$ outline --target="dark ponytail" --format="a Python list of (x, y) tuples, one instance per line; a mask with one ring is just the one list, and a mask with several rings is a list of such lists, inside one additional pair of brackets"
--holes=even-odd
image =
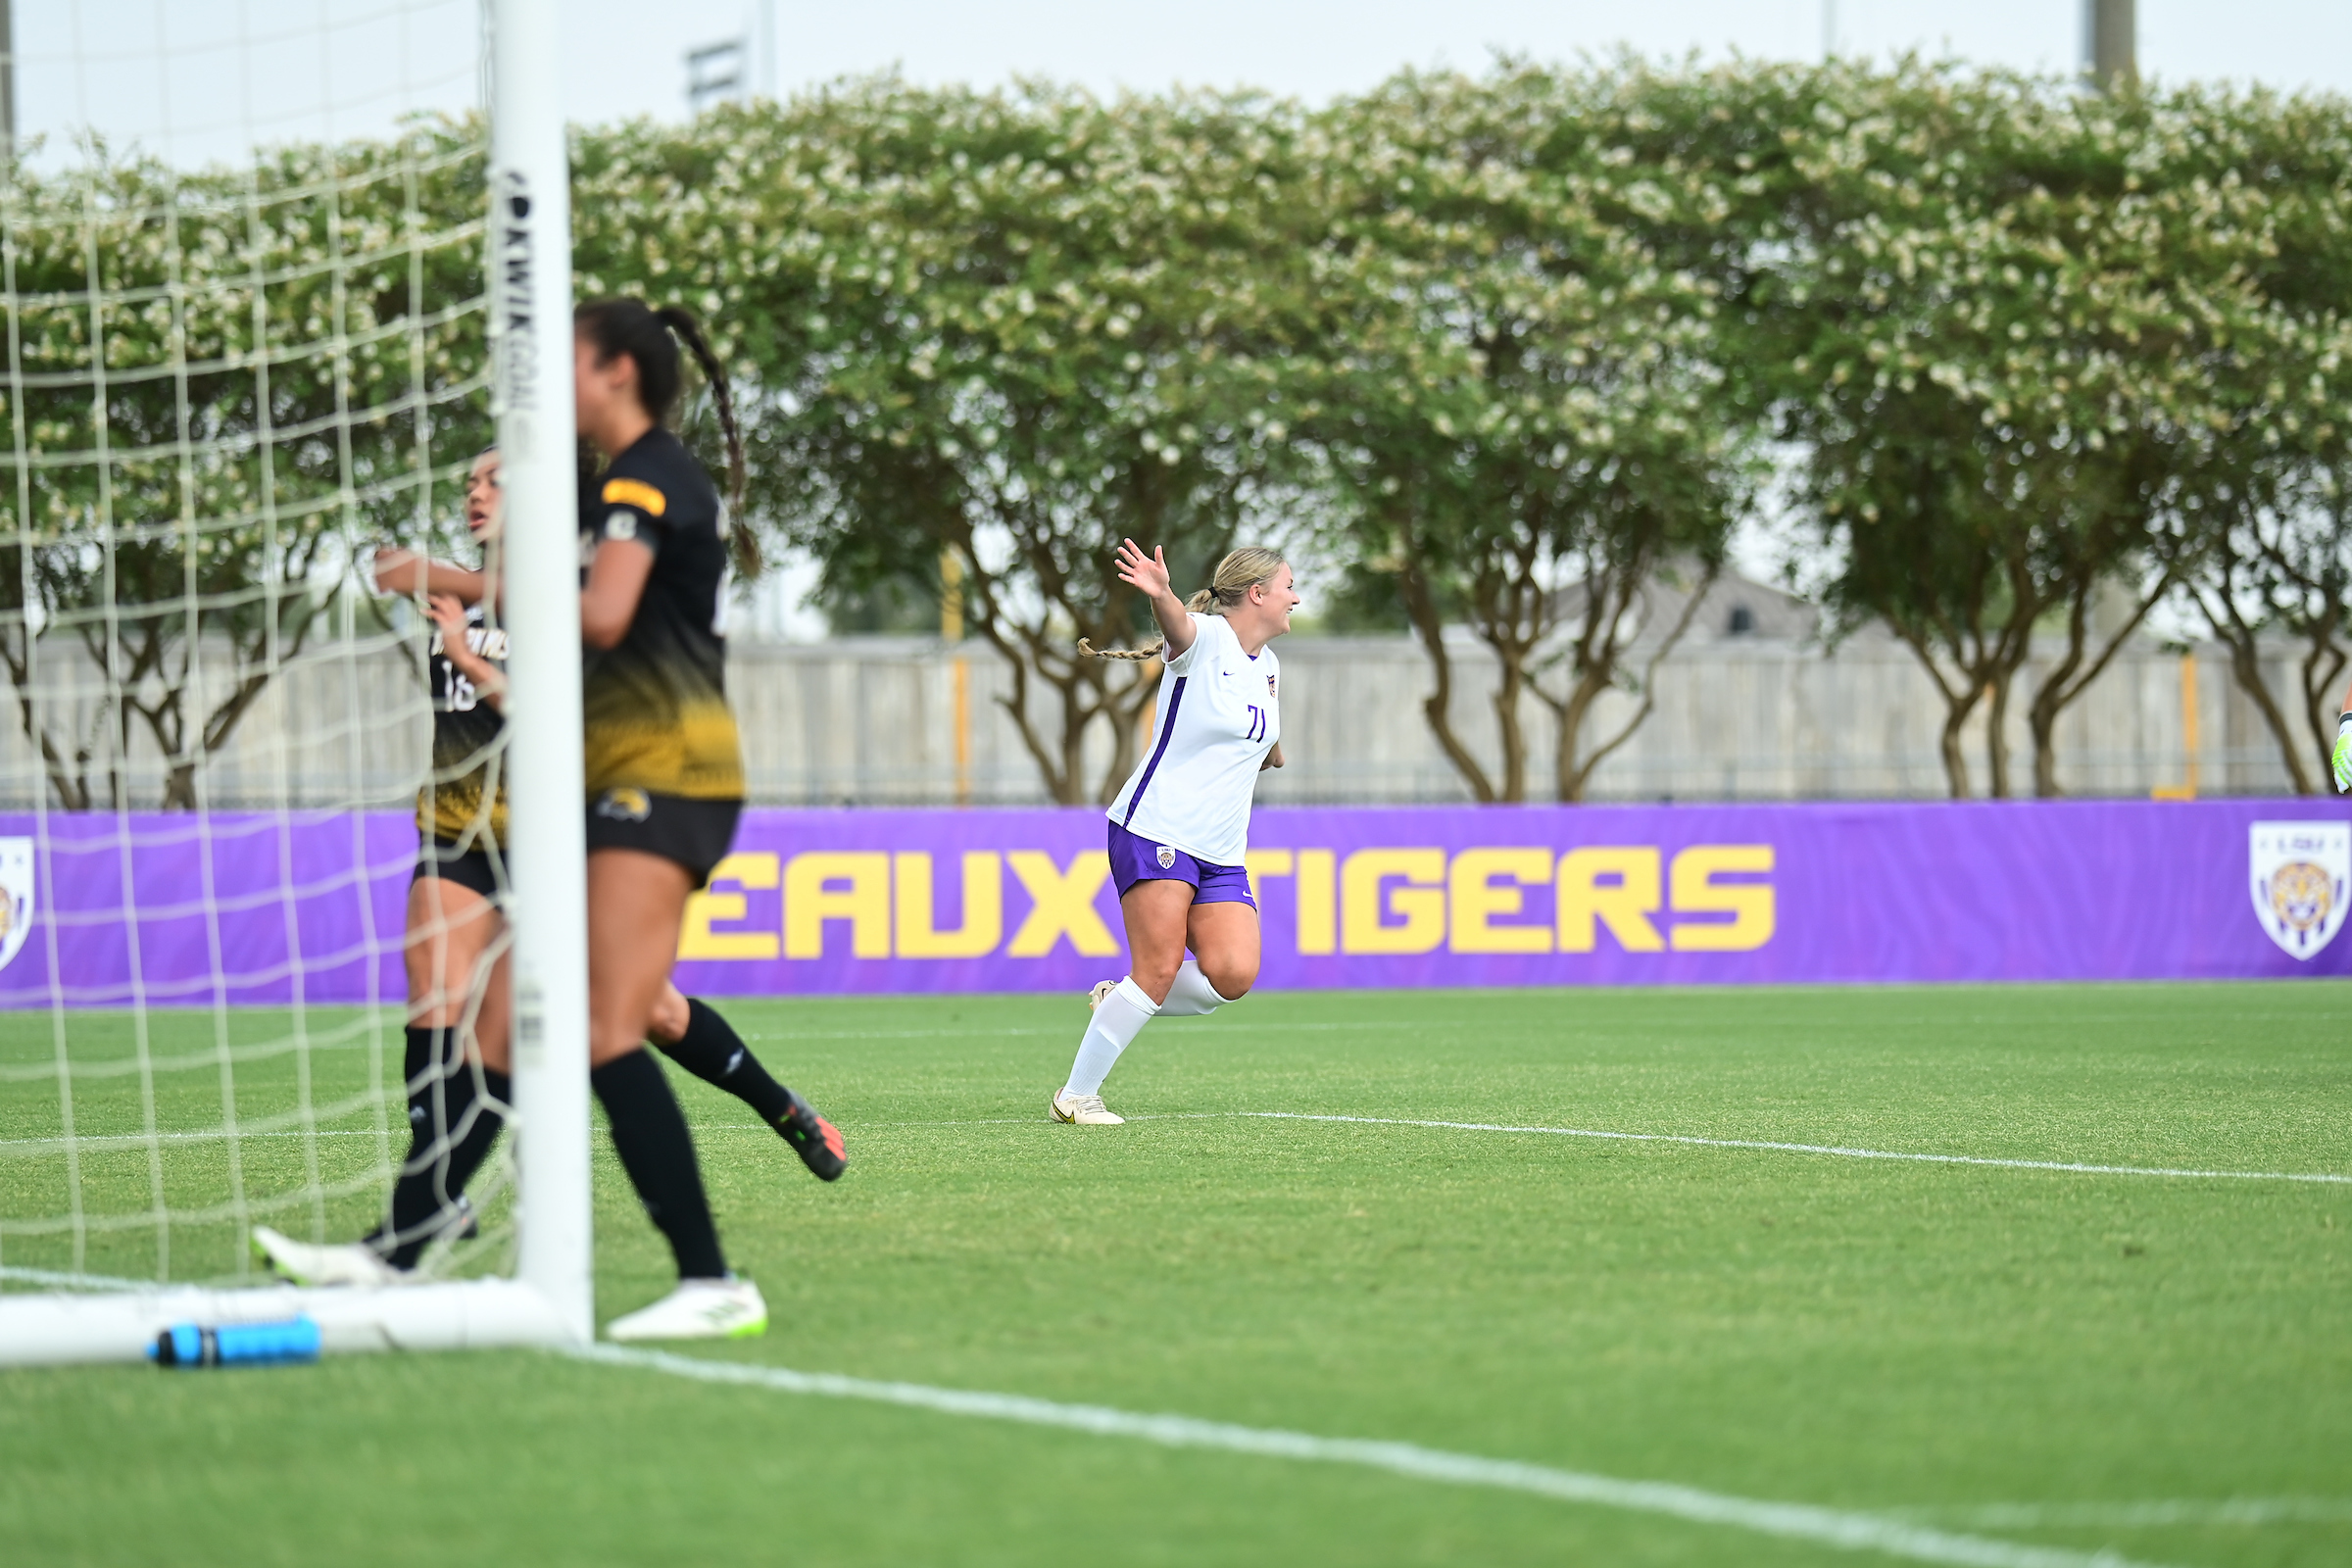
[(728, 464), (729, 541), (738, 573), (746, 579), (757, 577), (764, 566), (757, 538), (742, 511), (746, 479), (746, 462), (728, 378), (692, 315), (680, 307), (652, 310), (641, 299), (621, 298), (587, 303), (575, 310), (575, 329), (594, 346), (600, 365), (623, 353), (637, 364), (639, 400), (647, 413), (658, 421), (664, 421), (679, 393), (681, 378), (677, 342), (684, 342), (709, 383), (726, 444)]

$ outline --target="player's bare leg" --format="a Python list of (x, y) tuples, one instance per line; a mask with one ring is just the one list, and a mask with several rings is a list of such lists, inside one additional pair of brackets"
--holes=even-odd
[[(1200, 1016), (1212, 1013), (1227, 1003), (1240, 1000), (1253, 986), (1260, 962), (1260, 927), (1257, 913), (1250, 905), (1222, 902), (1210, 904), (1194, 903), (1189, 908), (1187, 946), (1193, 956), (1181, 961), (1154, 1016)], [(1107, 979), (1095, 985), (1089, 997), (1089, 1008), (1098, 1008), (1119, 982)]]
[(1196, 889), (1177, 879), (1136, 882), (1121, 900), (1131, 956), (1131, 973), (1092, 1001), (1093, 1016), (1076, 1054), (1068, 1080), (1050, 1104), (1054, 1120), (1077, 1125), (1116, 1125), (1124, 1121), (1104, 1106), (1100, 1087), (1120, 1054), (1161, 1006), (1184, 964), (1188, 917)]
[(1189, 883), (1179, 880), (1151, 880), (1135, 883), (1120, 901), (1131, 958), (1130, 976), (1156, 1007), (1167, 996), (1185, 956), (1196, 889)]
[(728, 1274), (708, 1204), (689, 1129), (662, 1073), (642, 1047), (665, 990), (692, 879), (684, 867), (666, 858), (634, 850), (604, 848), (588, 855), (591, 1086), (607, 1111), (616, 1152), (654, 1222), (671, 1244), (681, 1282), (671, 1295), (607, 1326), (613, 1339), (709, 1337), (756, 1334), (765, 1331), (766, 1309), (755, 1286)]
[(1260, 959), (1260, 926), (1256, 909), (1238, 901), (1193, 905), (1188, 919), (1188, 945), (1194, 956), (1183, 961), (1159, 1010), (1161, 1016), (1200, 1016), (1246, 996), (1256, 980)]

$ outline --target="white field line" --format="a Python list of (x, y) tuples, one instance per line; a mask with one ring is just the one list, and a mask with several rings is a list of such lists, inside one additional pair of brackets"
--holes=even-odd
[[(1560, 1137), (1797, 1153), (1863, 1159), (2095, 1174), (2188, 1179), (2227, 1179), (2352, 1186), (2352, 1175), (2146, 1167), (1888, 1151), (1785, 1142), (1556, 1127), (1263, 1110), (1217, 1112), (1137, 1113), (1129, 1121), (1195, 1119), (1265, 1119)], [(1047, 1118), (1040, 1116), (850, 1124), (847, 1131), (927, 1127), (1014, 1125), (1029, 1122), (1048, 1126)], [(708, 1124), (710, 1130), (773, 1131), (761, 1124)]]
[[(1064, 1028), (998, 1027), (957, 1027), (941, 1029), (887, 1030), (795, 1030), (772, 1034), (739, 1030), (746, 1042), (794, 1043), (808, 1041), (859, 1040), (906, 1040), (943, 1038), (987, 1039), (1049, 1036), (1067, 1039), (1071, 1030)], [(1271, 1022), (1249, 1025), (1253, 1030), (1260, 1033), (1357, 1032), (1405, 1029), (1425, 1032), (1426, 1024), (1405, 1020), (1368, 1020), (1361, 1022)]]
[(146, 1292), (160, 1289), (156, 1282), (0, 1264), (0, 1280), (66, 1290), (116, 1292), (120, 1291)]
[(1279, 1111), (1193, 1113), (1200, 1117), (1239, 1117), (1550, 1136), (1799, 1153), (1849, 1158), (2093, 1174), (2176, 1178), (2229, 1179), (2352, 1185), (2352, 1175), (2148, 1167), (1888, 1151), (1773, 1141), (1723, 1139), (1682, 1135)]
[[(1192, 1119), (1265, 1119), (1559, 1137), (1798, 1153), (1862, 1159), (2094, 1174), (2188, 1179), (2217, 1179), (2352, 1185), (2352, 1175), (2132, 1166), (1875, 1150), (1838, 1146), (1575, 1128), (1264, 1110), (1218, 1112), (1138, 1113), (1130, 1121)], [(899, 1128), (1047, 1124), (1044, 1116), (853, 1124), (849, 1130)], [(310, 1131), (240, 1132), (236, 1139), (377, 1137), (373, 1129), (321, 1129)], [(148, 1135), (89, 1135), (74, 1140), (80, 1147), (146, 1146)], [(154, 1134), (155, 1142), (224, 1142), (228, 1134), (217, 1130)], [(706, 1130), (774, 1132), (764, 1124), (703, 1124)], [(0, 1148), (63, 1145), (57, 1139), (4, 1139)]]
[(1886, 1512), (1892, 1517), (1949, 1522), (1980, 1528), (2147, 1528), (2188, 1526), (2259, 1526), (2279, 1523), (2352, 1523), (2352, 1498), (2288, 1498), (2167, 1499), (2122, 1502), (2045, 1503), (1995, 1503), (1892, 1509)]
[(2145, 1568), (2108, 1552), (2088, 1553), (1961, 1534), (1901, 1520), (1815, 1506), (1754, 1499), (1663, 1482), (1640, 1481), (1440, 1450), (1403, 1443), (1325, 1438), (1292, 1431), (1249, 1427), (1170, 1414), (1145, 1414), (1004, 1394), (958, 1390), (696, 1358), (666, 1352), (597, 1346), (564, 1353), (605, 1364), (644, 1368), (705, 1382), (754, 1387), (789, 1394), (847, 1398), (1154, 1443), (1168, 1447), (1207, 1449), (1265, 1457), (1361, 1466), (1423, 1481), (1501, 1489), (1859, 1550), (1965, 1568)]

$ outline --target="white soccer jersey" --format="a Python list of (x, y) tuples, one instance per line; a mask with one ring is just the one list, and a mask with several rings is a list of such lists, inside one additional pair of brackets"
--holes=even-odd
[(1216, 865), (1243, 864), (1254, 789), (1263, 760), (1280, 738), (1279, 662), (1270, 646), (1253, 658), (1244, 653), (1234, 632), (1223, 616), (1192, 614), (1197, 637), (1184, 655), (1168, 661), (1158, 694), (1152, 740), (1141, 764), (1114, 799), (1108, 816), (1135, 834)]

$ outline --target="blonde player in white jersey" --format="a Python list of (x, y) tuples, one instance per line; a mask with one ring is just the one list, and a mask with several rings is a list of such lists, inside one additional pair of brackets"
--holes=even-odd
[(1189, 605), (1174, 597), (1164, 554), (1124, 541), (1118, 555), (1120, 579), (1148, 595), (1165, 641), (1149, 649), (1082, 652), (1105, 658), (1165, 659), (1152, 745), (1108, 810), (1108, 854), (1130, 946), (1131, 973), (1094, 988), (1093, 1014), (1064, 1088), (1051, 1099), (1054, 1119), (1080, 1126), (1120, 1125), (1099, 1091), (1116, 1059), (1152, 1017), (1201, 1015), (1245, 995), (1257, 978), (1261, 932), (1244, 862), (1256, 775), (1282, 764), (1278, 661), (1268, 645), (1288, 629), (1298, 604), (1291, 568), (1272, 550), (1246, 547), (1228, 555)]

